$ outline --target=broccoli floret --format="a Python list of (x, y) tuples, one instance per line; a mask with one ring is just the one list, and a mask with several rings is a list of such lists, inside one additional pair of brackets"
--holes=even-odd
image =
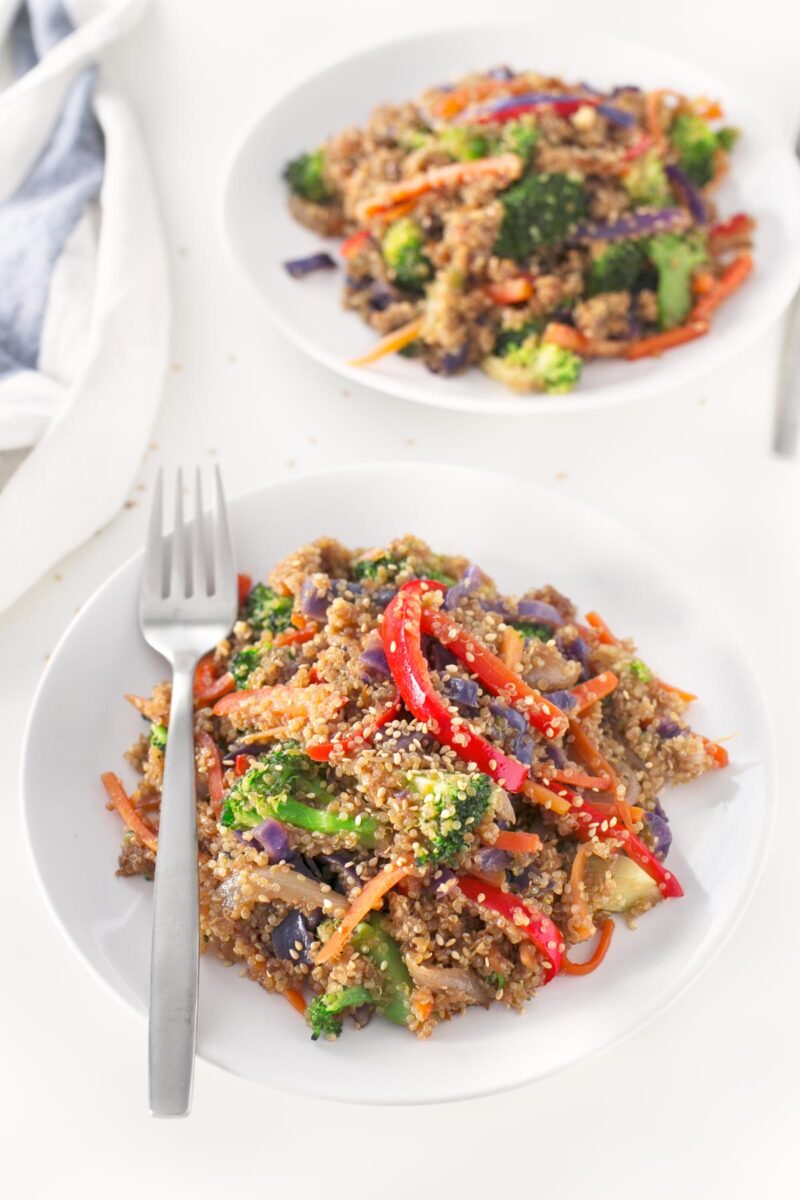
[(427, 565), (422, 568), (424, 578), (436, 581), (448, 587), (454, 586), (457, 580), (443, 570), (442, 564), (436, 564), (432, 566)]
[(662, 329), (669, 329), (681, 324), (690, 312), (693, 303), (691, 283), (693, 271), (707, 260), (706, 236), (700, 231), (693, 231), (687, 234), (663, 233), (649, 239), (647, 254), (658, 270), (658, 302), (659, 324)]
[(535, 638), (543, 642), (549, 642), (553, 637), (553, 630), (547, 625), (520, 620), (515, 620), (510, 623), (526, 638)]
[(445, 152), (458, 161), (468, 161), (486, 157), (491, 151), (492, 147), (489, 139), (485, 134), (463, 126), (451, 126), (444, 129), (439, 136), (440, 143)]
[(361, 845), (374, 846), (377, 824), (373, 818), (361, 815), (355, 817), (343, 816), (323, 808), (316, 808), (305, 802), (311, 798), (329, 804), (335, 797), (328, 784), (324, 767), (312, 761), (296, 742), (287, 741), (264, 756), (237, 781), (226, 797), (220, 820), (223, 826), (235, 829), (253, 828), (268, 818), (273, 818), (295, 827), (328, 835), (354, 834)]
[(343, 1014), (350, 1009), (373, 1003), (373, 996), (364, 986), (353, 986), (348, 988), (315, 997), (306, 1010), (306, 1019), (312, 1030), (312, 1040), (317, 1040), (322, 1036), (329, 1040), (335, 1040), (340, 1036), (343, 1026)]
[(324, 150), (319, 149), (310, 153), (305, 153), (288, 162), (284, 169), (283, 176), (291, 191), (304, 199), (320, 204), (330, 203), (336, 196), (326, 182), (324, 174), (325, 166)]
[(411, 1019), (410, 1000), (412, 989), (412, 981), (399, 946), (386, 930), (384, 920), (379, 915), (373, 915), (355, 927), (352, 938), (353, 947), (372, 962), (381, 975), (381, 990), (375, 1001), (384, 1017), (397, 1024), (407, 1025)]
[(532, 118), (523, 117), (520, 121), (509, 122), (504, 125), (498, 149), (499, 152), (511, 152), (519, 155), (527, 167), (530, 163), (539, 140), (539, 132)]
[(245, 608), (247, 619), (254, 630), (267, 631), (274, 634), (280, 633), (289, 627), (294, 606), (293, 597), (280, 595), (263, 583), (257, 583), (251, 590), (247, 599)]
[(232, 657), (229, 664), (229, 670), (236, 684), (237, 690), (245, 689), (250, 675), (260, 663), (263, 647), (259, 645), (254, 645), (245, 648)]
[(725, 129), (715, 132), (703, 118), (691, 113), (682, 113), (676, 117), (669, 131), (669, 138), (678, 154), (681, 167), (698, 187), (703, 187), (713, 178), (715, 170), (715, 158), (717, 150), (729, 150), (737, 138), (737, 130)]
[(625, 188), (635, 204), (659, 207), (670, 206), (673, 202), (672, 194), (662, 159), (657, 151), (653, 150), (631, 164), (622, 180)]
[(463, 851), (469, 836), (481, 821), (489, 806), (494, 786), (490, 778), (482, 774), (450, 773), (438, 771), (409, 771), (408, 776), (409, 785), (419, 798), (418, 828), (426, 846), (417, 855), (419, 863), (453, 863)]
[(168, 731), (165, 725), (158, 723), (152, 723), (150, 733), (150, 742), (151, 746), (163, 751), (167, 743)]
[(503, 974), (499, 972), (491, 972), (487, 977), (487, 983), (496, 991), (502, 991), (505, 987), (507, 983), (507, 977)]
[(575, 179), (563, 173), (530, 174), (504, 192), (501, 198), (504, 210), (504, 217), (494, 249), (496, 255), (521, 261), (528, 259), (540, 245), (550, 245), (563, 241), (587, 212), (587, 196), (582, 184)]
[(518, 329), (500, 329), (495, 342), (493, 353), (502, 357), (513, 348), (518, 346), (533, 334), (539, 333), (543, 330), (545, 322), (541, 320), (528, 321)]
[(726, 152), (730, 151), (738, 140), (740, 136), (740, 130), (732, 127), (724, 127), (717, 131), (717, 140), (719, 148)]
[(404, 217), (390, 224), (382, 238), (381, 249), (384, 260), (392, 275), (397, 286), (411, 292), (421, 292), (433, 273), (432, 265), (424, 253), (424, 240), (422, 230), (416, 221), (409, 217)]
[(645, 253), (640, 241), (623, 241), (609, 244), (591, 264), (587, 284), (588, 295), (609, 292), (623, 292), (631, 289), (645, 262)]
[(543, 391), (549, 393), (563, 393), (571, 391), (581, 377), (582, 361), (578, 355), (552, 343), (530, 337), (517, 346), (513, 346), (501, 357), (491, 356), (482, 363), (483, 367), (491, 377), (517, 391)]
[(356, 580), (375, 579), (383, 572), (393, 576), (405, 568), (406, 560), (398, 560), (385, 555), (381, 555), (373, 558), (360, 560), (353, 565), (353, 575)]
[(637, 679), (645, 683), (652, 681), (653, 674), (649, 667), (642, 661), (638, 659), (634, 659), (629, 664), (630, 669)]
[(398, 140), (403, 149), (410, 151), (416, 150), (427, 146), (433, 139), (433, 134), (428, 130), (419, 130), (415, 129), (402, 134)]

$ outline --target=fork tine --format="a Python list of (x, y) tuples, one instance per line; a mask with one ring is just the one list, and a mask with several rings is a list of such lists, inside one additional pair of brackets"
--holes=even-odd
[(169, 594), (174, 597), (187, 596), (187, 574), (186, 570), (188, 549), (183, 514), (183, 478), (182, 471), (179, 467), (176, 475), (174, 528), (172, 544), (171, 570)]
[(163, 534), (163, 468), (159, 468), (155, 484), (149, 522), (145, 553), (143, 580), (143, 590), (160, 598), (165, 594), (165, 580)]
[(215, 466), (215, 503), (213, 520), (214, 595), (221, 596), (227, 594), (233, 595), (236, 579), (229, 525), (220, 468)]
[(205, 596), (209, 594), (209, 584), (208, 561), (206, 545), (205, 519), (203, 505), (202, 475), (199, 466), (195, 471), (195, 494), (194, 517), (192, 525), (192, 576), (193, 594)]

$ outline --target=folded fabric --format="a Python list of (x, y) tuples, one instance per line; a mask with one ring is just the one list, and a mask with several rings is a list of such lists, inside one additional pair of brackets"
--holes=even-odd
[(0, 451), (34, 446), (0, 490), (0, 611), (9, 605), (58, 559), (87, 538), (119, 510), (136, 475), (156, 411), (167, 364), (169, 307), (166, 259), (156, 203), (142, 146), (127, 105), (98, 81), (96, 59), (104, 46), (123, 35), (145, 8), (144, 0), (30, 0), (21, 6), (0, 0), (0, 25), (17, 78), (0, 93)]

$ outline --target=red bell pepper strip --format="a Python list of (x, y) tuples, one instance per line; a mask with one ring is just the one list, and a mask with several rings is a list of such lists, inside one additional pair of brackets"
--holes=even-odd
[(275, 648), (298, 645), (303, 644), (313, 639), (319, 630), (317, 625), (310, 624), (305, 627), (300, 629), (294, 628), (286, 630), (276, 636), (274, 643)]
[(487, 296), (495, 303), (501, 305), (511, 305), (523, 302), (531, 298), (534, 290), (533, 282), (530, 276), (519, 276), (506, 280), (487, 284), (484, 289)]
[(509, 924), (526, 935), (543, 958), (546, 972), (544, 983), (550, 982), (561, 970), (564, 954), (564, 942), (561, 932), (550, 918), (526, 905), (514, 895), (503, 891), (473, 876), (457, 876), (458, 887), (468, 899), (486, 908), (505, 919)]
[(247, 754), (238, 754), (235, 758), (234, 769), (237, 777), (241, 777), (246, 774), (250, 767), (252, 756)]
[(572, 688), (571, 693), (577, 704), (573, 711), (575, 715), (580, 715), (596, 702), (604, 698), (616, 689), (619, 682), (618, 678), (612, 671), (606, 671)]
[(252, 578), (249, 574), (237, 574), (238, 603), (240, 607), (244, 604), (249, 594), (252, 587)]
[(462, 760), (475, 765), (507, 790), (517, 792), (529, 775), (528, 768), (516, 760), (508, 757), (479, 734), (462, 718), (454, 717), (435, 690), (422, 648), (423, 593), (434, 590), (444, 591), (443, 585), (432, 581), (414, 580), (400, 589), (385, 610), (382, 631), (383, 643), (389, 666), (401, 697), (410, 711), (419, 721), (424, 722), (437, 740), (453, 749)]
[(224, 797), (224, 786), (222, 766), (219, 750), (209, 733), (203, 730), (196, 735), (197, 745), (207, 755), (209, 762), (207, 769), (207, 776), (210, 802), (216, 817), (220, 814)]
[(343, 241), (339, 248), (339, 252), (343, 257), (348, 259), (352, 257), (361, 250), (370, 239), (371, 235), (369, 231), (365, 229), (361, 229), (348, 237)]
[(736, 290), (741, 286), (751, 273), (754, 267), (754, 261), (752, 255), (748, 253), (742, 253), (733, 260), (724, 270), (712, 289), (698, 300), (690, 314), (690, 321), (707, 321), (720, 305)]
[(639, 837), (622, 826), (617, 818), (604, 812), (561, 785), (538, 784), (532, 783), (530, 787), (534, 792), (539, 788), (543, 788), (568, 801), (570, 805), (570, 816), (575, 822), (577, 834), (581, 841), (597, 840), (618, 842), (622, 850), (647, 874), (656, 882), (663, 898), (680, 898), (684, 893), (676, 877), (660, 862)]
[(345, 756), (371, 741), (377, 731), (396, 717), (402, 708), (402, 701), (397, 695), (387, 706), (373, 717), (351, 728), (347, 734), (337, 736), (330, 742), (312, 744), (306, 747), (306, 753), (314, 762), (327, 762), (335, 755)]
[(710, 241), (719, 238), (726, 238), (749, 233), (754, 229), (755, 223), (748, 214), (740, 212), (725, 220), (715, 223), (710, 227), (708, 235)]
[(446, 612), (422, 606), (422, 631), (435, 637), (476, 675), (486, 689), (492, 694), (520, 704), (532, 727), (549, 739), (560, 737), (567, 729), (569, 720), (561, 710), (528, 685), (498, 657), (487, 649), (456, 624)]
[(213, 651), (200, 660), (195, 671), (194, 682), (194, 703), (196, 708), (203, 708), (211, 705), (235, 688), (235, 681), (230, 673), (218, 674)]
[(522, 101), (517, 104), (509, 105), (494, 111), (490, 111), (478, 116), (474, 120), (475, 124), (503, 123), (513, 120), (524, 114), (536, 111), (541, 108), (546, 108), (558, 116), (567, 116), (573, 114), (580, 108), (585, 106), (596, 107), (601, 101), (587, 97), (570, 97), (562, 99), (552, 96), (530, 101)]

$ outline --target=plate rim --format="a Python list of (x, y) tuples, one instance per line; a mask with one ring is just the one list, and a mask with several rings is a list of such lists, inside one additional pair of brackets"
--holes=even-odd
[[(642, 379), (604, 386), (593, 393), (576, 391), (562, 395), (518, 395), (503, 389), (483, 397), (464, 397), (458, 391), (435, 393), (420, 382), (382, 375), (371, 366), (357, 368), (329, 353), (282, 315), (280, 305), (255, 281), (236, 248), (232, 207), (237, 164), (261, 125), (273, 110), (290, 101), (319, 78), (379, 52), (447, 36), (451, 38), (488, 31), (570, 32), (569, 22), (501, 19), (450, 28), (446, 26), (419, 30), (403, 37), (377, 40), (351, 53), (334, 56), (256, 109), (232, 144), (223, 161), (215, 209), (218, 232), (227, 261), (270, 323), (301, 353), (339, 377), (394, 398), (449, 411), (490, 415), (543, 416), (554, 414), (580, 414), (640, 401), (650, 401), (703, 379), (747, 349), (782, 316), (800, 286), (800, 234), (795, 256), (784, 259), (782, 270), (771, 274), (769, 290), (755, 317), (743, 325), (704, 340), (703, 367), (676, 366), (668, 380), (655, 368)], [(665, 61), (699, 72), (716, 93), (731, 101), (760, 133), (771, 128), (766, 109), (687, 58), (660, 49), (651, 43), (639, 42), (594, 28), (583, 31), (599, 42), (613, 44), (633, 54), (643, 49)], [(800, 164), (786, 141), (774, 135), (769, 143), (781, 151), (795, 176), (797, 198), (800, 203)]]
[[(764, 813), (758, 846), (741, 889), (741, 901), (718, 940), (686, 978), (663, 992), (657, 1002), (612, 1039), (590, 1050), (570, 1055), (540, 1074), (452, 1092), (439, 1092), (432, 1097), (415, 1095), (362, 1099), (349, 1095), (332, 1095), (328, 1090), (310, 1086), (291, 1086), (283, 1082), (268, 1082), (237, 1070), (217, 1055), (197, 1049), (197, 1058), (231, 1075), (272, 1090), (334, 1103), (386, 1107), (405, 1107), (462, 1102), (534, 1086), (556, 1074), (608, 1052), (648, 1026), (677, 1002), (706, 972), (730, 940), (749, 907), (764, 871), (777, 817), (776, 743), (773, 720), (760, 680), (745, 645), (716, 604), (717, 624), (736, 653), (747, 680), (763, 726)], [(104, 578), (72, 616), (57, 641), (33, 693), (24, 724), (18, 772), (19, 802), (23, 841), (36, 886), (53, 921), (78, 960), (103, 987), (145, 1026), (147, 1009), (119, 988), (86, 956), (57, 909), (36, 858), (31, 827), (27, 776), (37, 710), (61, 651), (88, 610), (123, 572), (144, 556), (143, 548), (127, 556)], [(248, 504), (255, 495), (336, 475), (348, 476), (393, 471), (402, 474), (445, 468), (467, 476), (507, 484), (509, 476), (499, 471), (421, 459), (404, 462), (388, 461), (339, 465), (303, 472), (286, 479), (274, 481), (229, 498), (229, 509)], [(558, 497), (577, 510), (589, 508), (657, 558), (667, 568), (674, 568), (673, 579), (684, 580), (671, 555), (653, 548), (644, 536), (608, 511), (571, 496)], [(511, 475), (513, 482), (532, 492), (555, 494), (553, 489), (534, 480)], [(683, 581), (678, 588), (682, 594), (690, 589)]]

